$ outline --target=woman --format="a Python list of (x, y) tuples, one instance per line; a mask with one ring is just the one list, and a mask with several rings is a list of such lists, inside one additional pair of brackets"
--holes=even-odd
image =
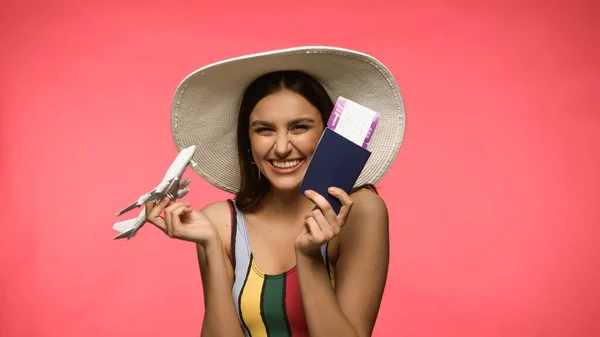
[[(236, 194), (234, 199), (210, 204), (197, 211), (187, 202), (166, 199), (156, 205), (151, 202), (146, 203), (147, 219), (171, 237), (196, 243), (204, 291), (205, 311), (202, 336), (370, 336), (374, 326), (385, 284), (389, 259), (388, 220), (386, 205), (372, 186), (388, 169), (399, 148), (404, 130), (404, 112), (400, 94), (391, 75), (378, 61), (364, 54), (336, 48), (312, 48), (306, 47), (252, 55), (217, 63), (198, 70), (180, 84), (173, 105), (173, 136), (179, 149), (192, 144), (198, 146), (194, 159), (194, 170), (217, 187)], [(342, 202), (342, 209), (337, 215), (325, 198), (314, 190), (299, 194), (299, 186), (333, 109), (332, 95), (340, 95), (367, 106), (371, 103), (382, 116), (372, 140), (372, 156), (351, 194), (333, 185), (328, 192)]]

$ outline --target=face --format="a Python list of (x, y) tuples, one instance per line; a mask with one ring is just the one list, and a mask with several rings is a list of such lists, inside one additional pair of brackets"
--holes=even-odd
[(256, 105), (250, 116), (249, 133), (252, 154), (255, 162), (263, 175), (262, 179), (268, 179), (274, 189), (289, 190), (298, 188), (323, 131), (324, 127), (319, 111), (300, 95), (288, 90), (283, 90), (265, 97)]

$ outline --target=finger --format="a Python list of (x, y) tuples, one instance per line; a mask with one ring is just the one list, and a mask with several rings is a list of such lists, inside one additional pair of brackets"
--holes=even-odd
[(191, 204), (189, 202), (185, 202), (181, 201), (183, 202), (173, 202), (166, 208), (165, 209), (165, 217), (169, 216), (168, 220), (172, 221), (173, 219), (172, 217), (174, 213), (180, 214), (181, 213), (177, 213), (180, 208), (185, 207), (189, 207)]
[[(314, 207), (310, 212), (305, 215), (305, 220), (306, 220), (312, 217), (314, 218), (317, 213), (318, 212), (322, 217), (322, 212), (317, 208), (319, 207)], [(321, 227), (318, 221), (317, 220), (317, 224), (319, 224), (319, 228), (321, 228)], [(316, 221), (316, 218), (315, 219)]]
[(186, 217), (190, 215), (190, 214), (194, 212), (194, 209), (190, 206), (192, 205), (186, 205), (182, 210), (180, 216), (181, 219), (186, 219)]
[(158, 217), (164, 208), (170, 203), (170, 199), (169, 198), (165, 198), (158, 203), (154, 203), (154, 201), (150, 201), (146, 202), (146, 206), (148, 211), (147, 214), (147, 218), (151, 219), (152, 218)]
[(158, 216), (160, 217), (148, 218), (147, 216), (147, 222), (148, 222), (155, 226), (165, 233), (167, 232), (167, 226), (165, 221), (162, 217)]
[(321, 229), (316, 221), (313, 217), (310, 217), (306, 219), (305, 223), (309, 232), (313, 238), (315, 242), (321, 242), (325, 241), (325, 237)]
[(195, 210), (192, 208), (188, 205), (189, 206), (186, 206), (183, 210), (181, 214), (184, 215), (184, 216), (189, 214), (193, 212)]
[(321, 211), (327, 220), (332, 223), (337, 220), (337, 216), (330, 204), (324, 197), (317, 192), (310, 190), (306, 190), (305, 194)]
[(337, 217), (342, 225), (345, 224), (349, 214), (354, 202), (346, 192), (342, 189), (334, 187), (330, 187), (328, 190), (330, 194), (339, 199), (342, 205), (339, 213)]
[(167, 233), (170, 237), (174, 237), (176, 233), (181, 226), (181, 222), (177, 213), (180, 208), (183, 207), (189, 206), (189, 203), (185, 202), (174, 202), (165, 209), (165, 218), (167, 226)]
[(166, 233), (167, 228), (165, 220), (160, 216), (161, 211), (163, 207), (167, 205), (167, 202), (162, 202), (158, 204), (155, 204), (154, 201), (149, 201), (145, 203), (146, 211), (146, 220), (160, 229)]
[(181, 203), (171, 209), (170, 214), (171, 232), (171, 236), (174, 237), (178, 237), (180, 232), (181, 232), (183, 226), (180, 218), (184, 209), (189, 206), (184, 203)]
[[(164, 210), (164, 217), (166, 224), (166, 233), (169, 237), (173, 237), (173, 225), (171, 215), (172, 208), (178, 205), (169, 201), (169, 206), (165, 207)], [(167, 197), (164, 199), (169, 200), (171, 199)]]
[(336, 220), (333, 224), (327, 221), (327, 220), (319, 209), (311, 211), (312, 216), (316, 221), (325, 236), (328, 240), (332, 238), (339, 233), (339, 227)]

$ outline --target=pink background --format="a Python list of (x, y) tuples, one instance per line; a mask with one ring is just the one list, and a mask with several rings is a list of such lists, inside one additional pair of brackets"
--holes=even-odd
[[(114, 213), (157, 184), (176, 153), (170, 134), (169, 113), (172, 96), (179, 81), (193, 69), (220, 59), (258, 51), (306, 44), (342, 46), (370, 53), (388, 65), (401, 85), (407, 108), (407, 133), (399, 157), (379, 188), (390, 209), (392, 250), (388, 283), (374, 336), (511, 336), (591, 337), (600, 335), (600, 233), (599, 190), (600, 184), (599, 87), (600, 4), (596, 1), (351, 1), (249, 2), (149, 1), (130, 2), (11, 1), (0, 4), (0, 169), (2, 188), (2, 229), (0, 239), (0, 336), (199, 336), (203, 309), (201, 283), (193, 244), (171, 240), (151, 226), (145, 227), (132, 242), (112, 241)], [(188, 170), (186, 175), (193, 178), (188, 199), (197, 207), (227, 197)]]

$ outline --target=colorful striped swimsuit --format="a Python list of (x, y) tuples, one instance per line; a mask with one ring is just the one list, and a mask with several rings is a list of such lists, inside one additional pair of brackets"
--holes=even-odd
[[(246, 337), (309, 337), (306, 323), (296, 267), (280, 274), (264, 274), (256, 267), (250, 245), (243, 214), (237, 207), (234, 200), (228, 200), (232, 215), (231, 250), (232, 263), (234, 271), (234, 280), (232, 293), (239, 320)], [(333, 286), (334, 286), (334, 272), (327, 256), (327, 245), (323, 245), (321, 251), (326, 266)]]

